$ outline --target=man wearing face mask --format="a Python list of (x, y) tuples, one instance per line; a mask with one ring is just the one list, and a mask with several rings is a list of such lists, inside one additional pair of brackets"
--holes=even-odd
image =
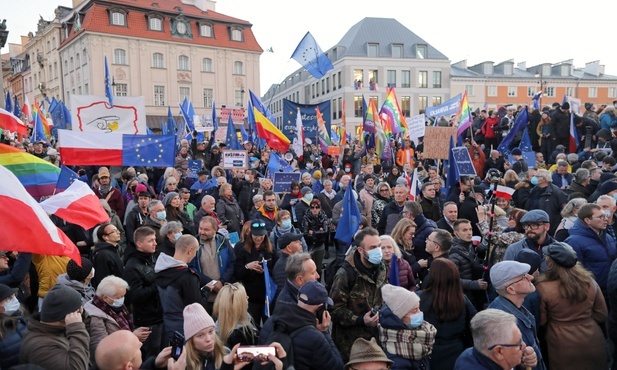
[(159, 232), (161, 228), (166, 222), (166, 213), (165, 208), (163, 204), (160, 200), (152, 200), (148, 205), (148, 214), (145, 222), (143, 226), (147, 226), (155, 230), (156, 234), (156, 240), (158, 246), (162, 246), (164, 241), (164, 237)]
[(217, 294), (224, 284), (233, 282), (235, 258), (235, 254), (227, 238), (218, 232), (217, 220), (209, 216), (206, 216), (201, 219), (198, 230), (199, 246), (196, 258), (189, 262), (189, 267), (200, 277), (200, 285), (205, 289), (209, 289), (211, 293), (208, 300), (208, 307), (210, 312)]
[(299, 229), (301, 221), (304, 217), (304, 215), (310, 208), (310, 204), (314, 197), (313, 190), (309, 187), (305, 186), (301, 188), (301, 193), (302, 197), (295, 205), (295, 214), (297, 222), (293, 225)]
[(553, 184), (551, 174), (546, 170), (538, 170), (535, 176), (531, 179), (531, 184), (536, 186), (531, 191), (528, 199), (525, 205), (524, 209), (531, 210), (543, 210), (549, 215), (550, 221), (549, 235), (553, 235), (561, 220), (561, 210), (567, 202), (567, 196), (559, 187)]
[(378, 335), (377, 325), (379, 324), (379, 309), (383, 303), (382, 301), (381, 288), (387, 281), (386, 267), (383, 261), (378, 230), (369, 227), (361, 230), (355, 236), (355, 242), (358, 246), (347, 255), (343, 266), (339, 268), (334, 278), (330, 294), (335, 304), (331, 311), (333, 324), (338, 325), (333, 338), (340, 351), (344, 361), (348, 361), (352, 345), (357, 338), (369, 339)]

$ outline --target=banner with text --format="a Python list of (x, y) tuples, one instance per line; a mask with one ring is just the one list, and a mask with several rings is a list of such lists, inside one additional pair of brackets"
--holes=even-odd
[(291, 186), (292, 182), (300, 182), (300, 172), (289, 172), (287, 173), (281, 172), (274, 173), (273, 186), (273, 192), (278, 193), (291, 192)]
[(418, 138), (425, 136), (425, 130), (426, 126), (425, 121), (426, 117), (425, 114), (421, 114), (410, 118), (406, 120), (410, 129), (407, 132), (409, 138), (414, 142), (417, 147), (418, 144)]
[(319, 108), (324, 120), (326, 128), (326, 132), (331, 133), (331, 105), (330, 100), (317, 104), (299, 104), (283, 98), (283, 126), (281, 131), (292, 143), (296, 135), (296, 124), (297, 110), (299, 106), (303, 126), (305, 139), (309, 139), (314, 143), (318, 143), (318, 139), (316, 108)]
[(425, 113), (427, 117), (438, 117), (456, 114), (459, 109), (461, 100), (462, 98), (462, 94), (459, 94), (444, 103), (437, 106), (429, 107), (426, 108)]
[(466, 147), (455, 147), (457, 148), (452, 148), (453, 156), (455, 162), (460, 176), (464, 176), (466, 175), (471, 176), (475, 176), (477, 175), (470, 156), (469, 151)]

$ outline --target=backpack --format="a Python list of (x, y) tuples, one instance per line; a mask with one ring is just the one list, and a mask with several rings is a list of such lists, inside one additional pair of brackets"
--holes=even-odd
[[(277, 323), (275, 323), (273, 330), (270, 334), (265, 342), (266, 344), (270, 344), (276, 342), (282, 346), (286, 353), (286, 357), (282, 359), (284, 370), (295, 370), (294, 363), (293, 339), (301, 332), (305, 330), (313, 330), (318, 331), (314, 325), (309, 325), (303, 326), (289, 333), (286, 332), (285, 327)], [(274, 365), (271, 362), (265, 365), (255, 364), (252, 369), (260, 369), (269, 370), (274, 369)]]
[(348, 285), (348, 290), (351, 290), (355, 284), (356, 280), (356, 273), (350, 264), (345, 260), (340, 258), (336, 258), (326, 265), (326, 269), (324, 271), (324, 284), (327, 290), (330, 294), (333, 284), (334, 278), (338, 270), (342, 267), (345, 271), (347, 275)]

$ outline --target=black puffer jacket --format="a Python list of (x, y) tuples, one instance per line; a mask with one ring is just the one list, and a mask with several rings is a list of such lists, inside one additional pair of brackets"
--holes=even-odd
[(477, 257), (474, 249), (471, 243), (467, 243), (458, 238), (454, 238), (449, 254), (449, 258), (455, 263), (458, 268), (461, 280), (462, 286), (464, 290), (479, 290), (479, 285), (477, 281), (481, 276), (483, 265), (482, 261)]
[[(124, 272), (126, 280), (131, 288), (126, 293), (127, 305), (133, 305), (133, 318), (134, 322), (137, 327), (155, 325), (163, 322), (163, 314), (159, 294), (155, 280), (156, 275), (154, 271), (155, 261), (153, 255), (145, 253), (139, 251), (135, 251), (128, 256)], [(148, 304), (140, 304), (146, 302)]]

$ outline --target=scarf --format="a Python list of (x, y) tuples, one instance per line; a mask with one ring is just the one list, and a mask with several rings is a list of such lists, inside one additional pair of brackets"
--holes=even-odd
[(100, 185), (99, 186), (99, 190), (100, 194), (104, 196), (108, 194), (111, 190), (111, 184), (106, 186)]
[(321, 193), (325, 194), (328, 199), (331, 200), (336, 196), (336, 193), (333, 189), (329, 194), (325, 189), (321, 191), (323, 192)]
[(420, 360), (431, 354), (437, 331), (435, 327), (426, 321), (424, 321), (421, 326), (415, 329), (387, 329), (379, 326), (379, 331), (380, 341), (384, 349), (389, 353), (393, 355), (416, 361)]
[(125, 305), (122, 306), (118, 312), (113, 307), (109, 305), (97, 296), (93, 296), (92, 303), (98, 308), (113, 319), (114, 319), (119, 326), (123, 330), (127, 330), (132, 331), (135, 329), (130, 317), (130, 315)]

